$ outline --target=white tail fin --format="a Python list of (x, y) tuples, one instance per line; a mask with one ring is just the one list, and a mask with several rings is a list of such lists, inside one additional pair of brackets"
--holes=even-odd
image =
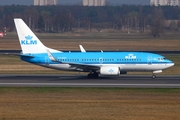
[(47, 49), (51, 51), (52, 52), (61, 52), (59, 51), (48, 48), (42, 44), (40, 40), (37, 37), (25, 23), (22, 19), (18, 18), (15, 18), (14, 20), (16, 29), (18, 34), (19, 40), (21, 46), (22, 52), (23, 54), (38, 53), (47, 53)]

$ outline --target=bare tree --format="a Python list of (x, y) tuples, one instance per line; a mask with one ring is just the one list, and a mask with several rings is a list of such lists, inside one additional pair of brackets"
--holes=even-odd
[(29, 7), (31, 8), (26, 8), (26, 9), (24, 13), (24, 18), (26, 22), (27, 22), (29, 27), (33, 30), (35, 30), (38, 26), (39, 13), (38, 12), (35, 8), (33, 8)]
[(164, 18), (162, 9), (159, 7), (160, 8), (155, 8), (153, 13), (152, 20), (151, 28), (151, 32), (154, 38), (155, 37), (160, 37), (160, 34), (163, 32), (164, 28)]
[(41, 15), (43, 19), (44, 23), (44, 30), (45, 32), (49, 32), (50, 28), (50, 19), (51, 21), (50, 17), (51, 13), (48, 11), (43, 10), (42, 12), (41, 10)]

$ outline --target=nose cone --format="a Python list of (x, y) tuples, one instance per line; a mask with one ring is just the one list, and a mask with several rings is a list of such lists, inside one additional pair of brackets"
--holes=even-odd
[(175, 65), (172, 61), (168, 60), (167, 64), (166, 64), (168, 68), (174, 66)]
[(170, 67), (174, 66), (174, 65), (173, 61), (171, 64), (170, 62)]

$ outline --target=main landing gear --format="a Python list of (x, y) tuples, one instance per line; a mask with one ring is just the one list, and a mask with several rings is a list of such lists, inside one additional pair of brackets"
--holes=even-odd
[(91, 72), (86, 76), (89, 78), (98, 78), (99, 74), (100, 73), (95, 72)]

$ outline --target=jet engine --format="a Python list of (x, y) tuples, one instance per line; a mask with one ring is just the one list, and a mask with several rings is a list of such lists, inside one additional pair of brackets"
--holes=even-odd
[(103, 75), (115, 75), (113, 76), (117, 75), (120, 75), (120, 68), (116, 66), (102, 66), (100, 69), (100, 74)]

